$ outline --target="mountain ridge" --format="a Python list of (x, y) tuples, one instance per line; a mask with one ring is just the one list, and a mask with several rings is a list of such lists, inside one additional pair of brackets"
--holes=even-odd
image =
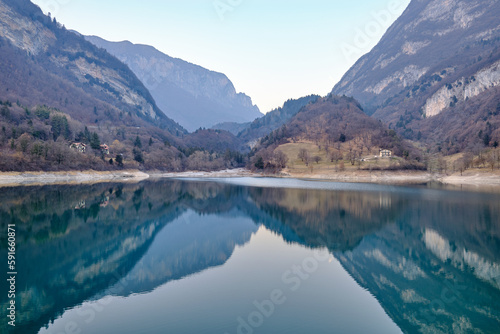
[(151, 92), (157, 102), (166, 115), (176, 120), (190, 131), (205, 127), (209, 128), (217, 123), (228, 122), (248, 122), (262, 116), (257, 106), (253, 105), (251, 98), (243, 93), (237, 93), (232, 83), (225, 74), (206, 69), (201, 66), (176, 58), (170, 57), (152, 46), (141, 44), (134, 44), (130, 41), (110, 42), (96, 36), (86, 36), (85, 38), (97, 46), (105, 49), (129, 66)]
[[(405, 158), (390, 167), (394, 169), (419, 170), (423, 169), (421, 152), (407, 141), (398, 136), (394, 130), (390, 130), (381, 122), (367, 115), (358, 101), (351, 97), (330, 94), (306, 105), (282, 126), (260, 139), (252, 150), (249, 167), (253, 169), (280, 171), (287, 167), (297, 168), (300, 164), (308, 168), (311, 162), (317, 156), (316, 165), (323, 159), (320, 155), (326, 156), (330, 163), (347, 160), (351, 162), (353, 167), (358, 162), (358, 168), (365, 167), (365, 160), (379, 154), (383, 150), (390, 150), (390, 154)], [(284, 146), (288, 146), (287, 153), (283, 153)]]
[[(490, 139), (485, 146), (493, 145), (500, 140), (500, 120), (497, 116), (495, 102), (487, 102), (497, 99), (497, 88), (500, 84), (500, 25), (498, 21), (500, 6), (499, 1), (476, 0), (472, 1), (450, 0), (445, 2), (434, 0), (412, 0), (403, 14), (388, 30), (381, 40), (370, 52), (359, 59), (356, 63), (333, 88), (332, 93), (352, 96), (359, 100), (369, 115), (381, 120), (406, 138), (423, 141), (435, 150), (443, 147), (442, 142), (448, 142), (445, 152), (451, 154), (469, 149), (485, 139), (478, 136), (480, 131), (484, 132), (491, 125), (488, 135)], [(462, 142), (457, 139), (458, 127), (439, 129), (434, 121), (440, 113), (452, 123), (462, 123), (462, 128), (475, 127), (477, 133), (461, 136)], [(469, 105), (488, 104), (491, 113), (484, 119), (472, 118), (464, 114)], [(440, 131), (439, 137), (433, 133)]]
[[(112, 113), (125, 112), (143, 119), (152, 124), (159, 125), (172, 131), (186, 132), (181, 127), (162, 113), (147, 89), (127, 67), (107, 52), (100, 50), (77, 35), (67, 30), (55, 20), (44, 15), (39, 7), (27, 0), (16, 1), (2, 0), (0, 4), (0, 22), (4, 67), (14, 66), (16, 72), (2, 71), (2, 84), (5, 88), (4, 98), (11, 98), (19, 100), (26, 105), (45, 104), (62, 109), (71, 103), (74, 117), (96, 109), (112, 109)], [(74, 103), (77, 98), (81, 100), (79, 104)]]
[(303, 108), (309, 104), (317, 101), (321, 97), (318, 95), (311, 95), (295, 99), (290, 99), (284, 102), (283, 106), (272, 110), (262, 117), (255, 120), (238, 133), (239, 138), (250, 146), (253, 146), (256, 141), (273, 131), (279, 128), (286, 123), (298, 113)]

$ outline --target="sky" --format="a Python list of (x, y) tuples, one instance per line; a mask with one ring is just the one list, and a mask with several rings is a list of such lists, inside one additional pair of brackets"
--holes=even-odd
[(409, 4), (410, 0), (162, 0), (32, 0), (46, 13), (50, 12), (62, 24), (85, 35), (95, 35), (111, 41), (129, 40), (133, 43), (151, 45), (166, 54), (227, 75), (238, 91), (249, 95), (262, 112), (267, 112), (283, 104), (286, 100), (313, 94), (326, 95), (360, 56), (368, 52), (375, 46), (390, 25), (399, 17)]

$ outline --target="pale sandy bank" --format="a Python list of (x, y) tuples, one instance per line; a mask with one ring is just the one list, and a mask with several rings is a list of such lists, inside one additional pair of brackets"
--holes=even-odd
[(500, 171), (493, 172), (483, 169), (466, 171), (461, 176), (459, 172), (451, 175), (434, 174), (427, 172), (391, 171), (353, 171), (322, 173), (291, 173), (286, 170), (277, 175), (255, 173), (245, 169), (233, 169), (213, 172), (192, 171), (175, 173), (150, 172), (146, 173), (136, 170), (105, 172), (90, 171), (58, 172), (18, 172), (0, 173), (0, 187), (24, 185), (65, 184), (82, 184), (108, 182), (138, 182), (150, 178), (154, 179), (169, 178), (226, 178), (249, 177), (267, 177), (290, 178), (331, 181), (336, 182), (371, 183), (390, 184), (421, 184), (431, 182), (439, 182), (443, 184), (470, 187), (486, 187), (500, 190)]
[(155, 172), (149, 173), (151, 178), (223, 178), (246, 177), (261, 177), (266, 175), (259, 173), (255, 173), (246, 169), (241, 168), (237, 169), (230, 169), (219, 171), (210, 172), (196, 171), (177, 172), (167, 173), (153, 173)]
[(107, 182), (138, 182), (149, 178), (148, 174), (135, 170), (126, 170), (124, 171), (101, 172), (99, 171), (81, 171), (59, 172), (0, 172), (0, 187), (27, 185), (65, 184), (83, 184)]

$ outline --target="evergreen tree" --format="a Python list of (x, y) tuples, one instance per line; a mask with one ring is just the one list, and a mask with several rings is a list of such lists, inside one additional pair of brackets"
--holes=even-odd
[(101, 144), (100, 139), (97, 133), (95, 131), (93, 134), (92, 132), (90, 143), (91, 148), (96, 150), (99, 149)]
[(52, 117), (51, 123), (54, 141), (56, 141), (58, 137), (62, 135), (65, 139), (69, 139), (71, 135), (71, 132), (67, 118), (63, 116), (56, 115)]
[(135, 148), (133, 150), (134, 160), (140, 163), (142, 163), (144, 162), (142, 153), (139, 149)]
[(115, 160), (117, 164), (119, 167), (123, 167), (123, 156), (121, 154), (117, 154)]
[(260, 156), (259, 156), (256, 161), (254, 165), (256, 168), (261, 170), (264, 169), (264, 161), (262, 157)]
[(84, 140), (81, 141), (84, 141), (86, 143), (90, 143), (90, 142), (92, 138), (91, 139), (91, 134), (87, 127), (88, 126), (85, 126), (84, 133)]
[(134, 143), (134, 146), (140, 149), (141, 147), (142, 149), (142, 143), (140, 138), (138, 137), (140, 136), (137, 136)]

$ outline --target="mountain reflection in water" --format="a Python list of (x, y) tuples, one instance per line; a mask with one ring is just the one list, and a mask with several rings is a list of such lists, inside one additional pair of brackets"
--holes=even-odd
[[(269, 187), (255, 187), (222, 182), (169, 180), (144, 182), (139, 184), (101, 184), (85, 186), (59, 186), (3, 188), (0, 195), (1, 231), (7, 231), (7, 224), (15, 223), (17, 230), (18, 295), (17, 327), (13, 331), (3, 320), (0, 324), (0, 332), (35, 333), (62, 316), (68, 310), (109, 295), (121, 297), (149, 293), (164, 285), (226, 264), (237, 248), (248, 244), (261, 227), (272, 232), (290, 245), (316, 249), (326, 247), (355, 281), (375, 297), (384, 310), (403, 332), (471, 332), (496, 333), (500, 326), (500, 195), (473, 193), (421, 188), (403, 188), (368, 185), (345, 185), (330, 190), (331, 183), (305, 183), (307, 188), (280, 187), (275, 180), (260, 179), (260, 183), (269, 183)], [(0, 257), (6, 259), (6, 238), (2, 237)], [(1, 294), (0, 304), (4, 313), (8, 302), (6, 294)], [(324, 333), (330, 333), (336, 324), (324, 324)]]

